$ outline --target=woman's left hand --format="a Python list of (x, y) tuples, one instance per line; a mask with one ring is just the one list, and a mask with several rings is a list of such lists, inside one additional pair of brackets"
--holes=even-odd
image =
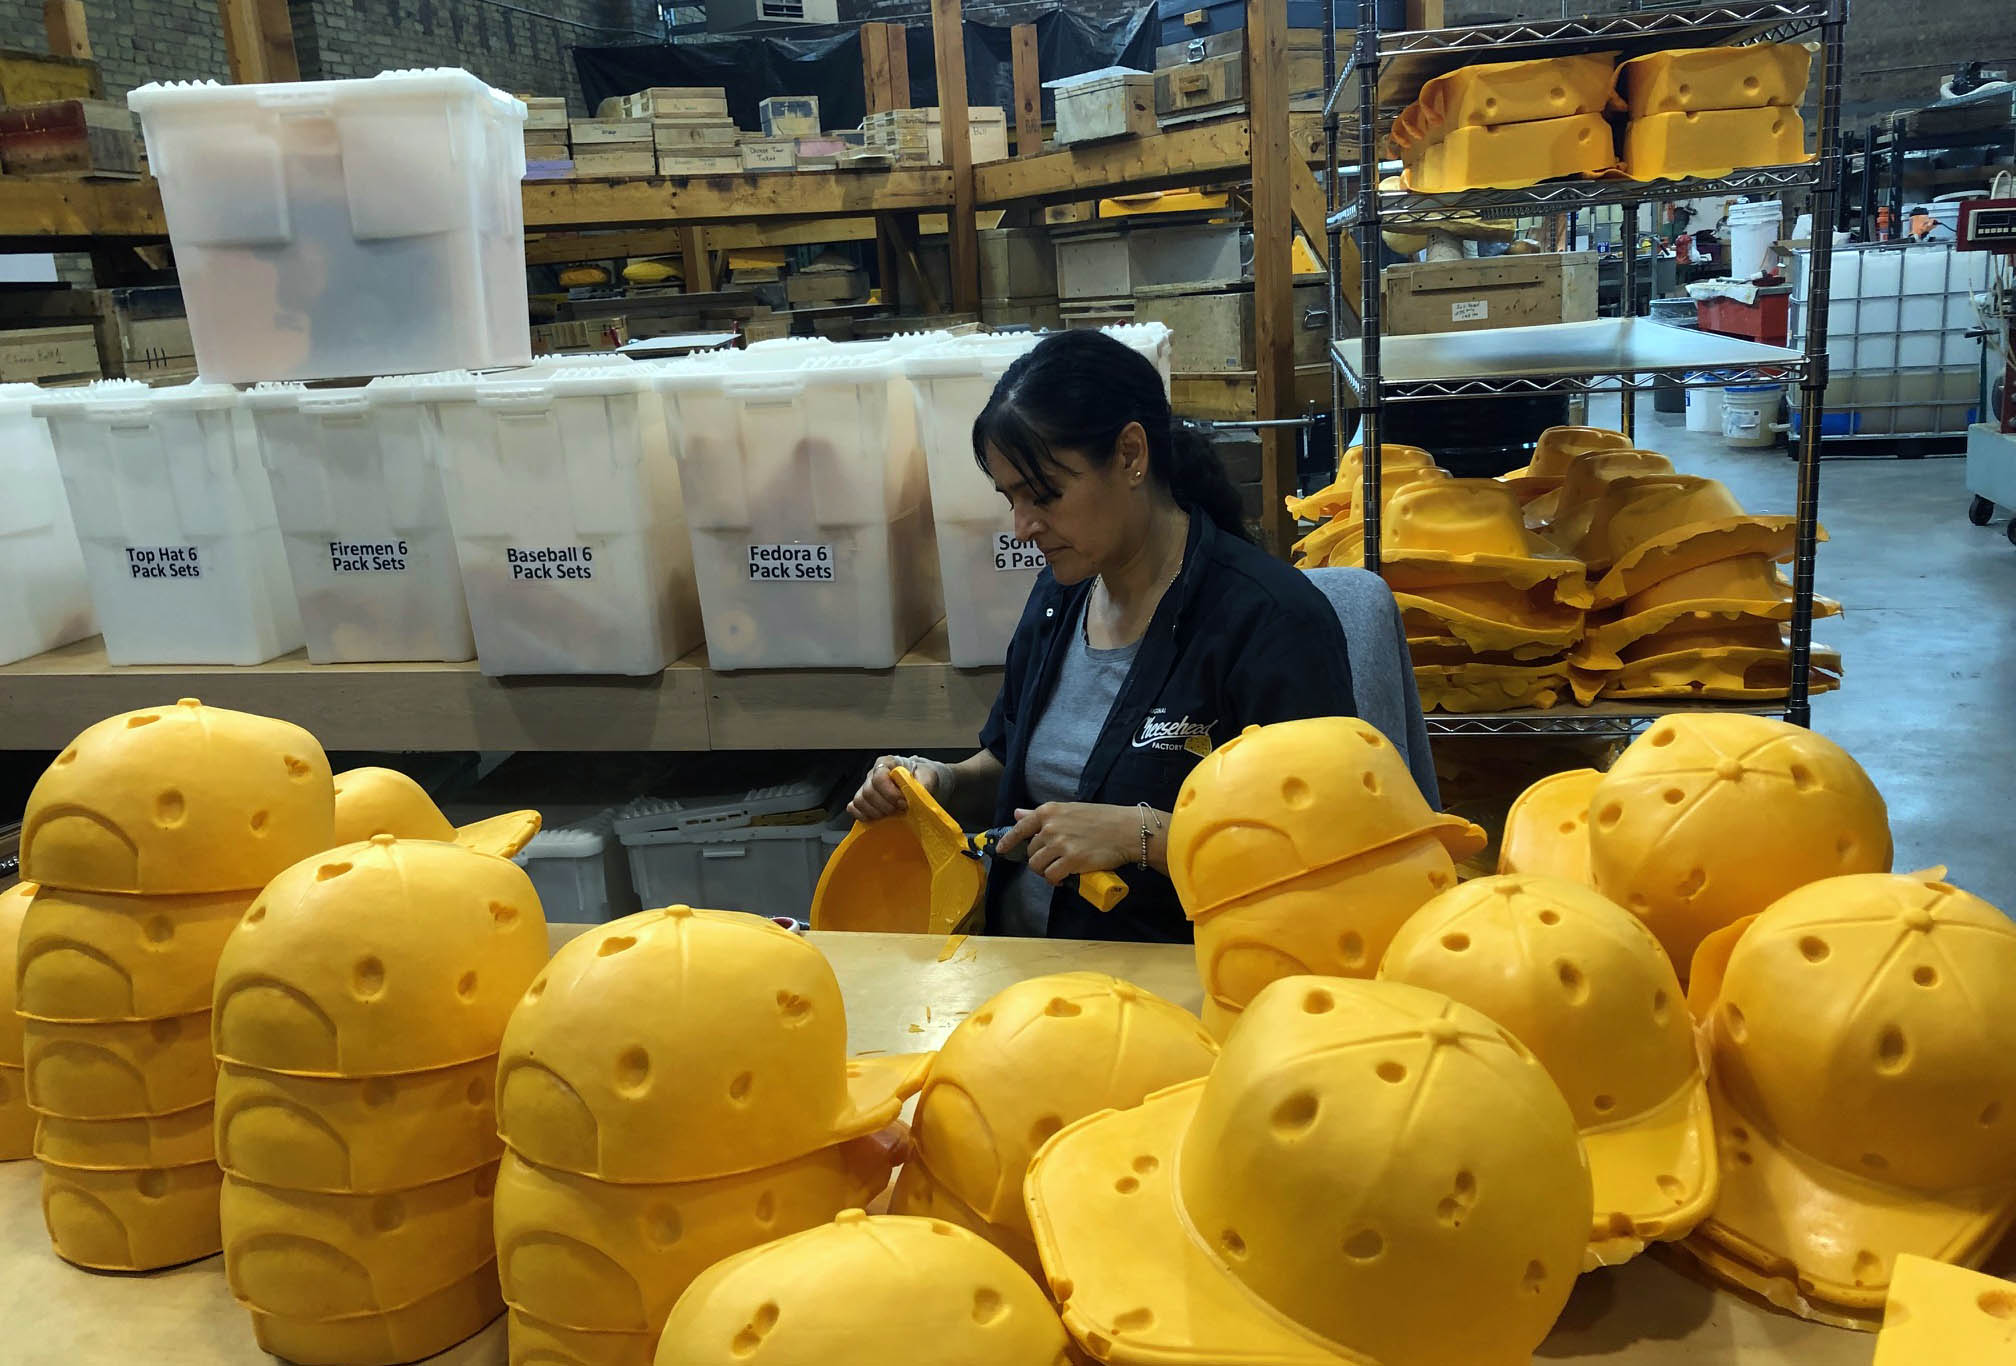
[(1007, 856), (1026, 846), (1028, 866), (1055, 886), (1072, 874), (1116, 869), (1139, 860), (1141, 845), (1139, 808), (1097, 804), (1051, 802), (1032, 809), (1016, 809), (1016, 825), (999, 841), (998, 852)]

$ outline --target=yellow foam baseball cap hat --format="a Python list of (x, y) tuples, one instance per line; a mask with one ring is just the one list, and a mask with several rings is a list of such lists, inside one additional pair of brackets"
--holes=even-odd
[(1597, 505), (1610, 485), (1623, 480), (1669, 476), (1676, 472), (1670, 459), (1659, 452), (1628, 447), (1588, 451), (1574, 458), (1557, 489), (1532, 499), (1523, 510), (1528, 525), (1542, 531), (1549, 541), (1568, 553), (1586, 557), (1589, 532), (1597, 517)]
[(1560, 487), (1577, 457), (1591, 451), (1632, 448), (1631, 438), (1615, 430), (1584, 426), (1560, 425), (1544, 429), (1536, 439), (1534, 454), (1528, 464), (1497, 476), (1501, 481), (1511, 486), (1523, 502)]
[(1590, 801), (1603, 776), (1600, 770), (1584, 768), (1550, 774), (1529, 785), (1510, 805), (1500, 842), (1497, 872), (1539, 874), (1588, 886), (1593, 884), (1589, 848), (1588, 825)]
[(1580, 1268), (1592, 1209), (1589, 1176), (1568, 1104), (1533, 1054), (1497, 1024), (1439, 994), (1393, 983), (1299, 976), (1274, 982), (1248, 1007), (1209, 1077), (1160, 1092), (1132, 1110), (1106, 1112), (1067, 1126), (1036, 1155), (1025, 1191), (1040, 1253), (1068, 1330), (1094, 1357), (1117, 1364), (1409, 1362), (1417, 1366), (1524, 1366), (1563, 1308)]
[(1781, 561), (1791, 556), (1797, 519), (1790, 516), (1749, 514), (1721, 481), (1688, 476), (1676, 476), (1631, 488), (1632, 495), (1616, 506), (1602, 526), (1599, 543), (1592, 528), (1591, 566), (1605, 569), (1594, 590), (1598, 606), (1619, 603), (1672, 575), (1735, 555), (1763, 555)]
[[(1345, 450), (1339, 460), (1336, 476), (1329, 485), (1309, 495), (1285, 498), (1284, 503), (1293, 517), (1306, 520), (1326, 520), (1355, 506), (1362, 491), (1364, 471), (1362, 446), (1354, 445)], [(1428, 468), (1436, 465), (1432, 454), (1420, 447), (1395, 443), (1381, 443), (1380, 467), (1382, 478), (1389, 473), (1408, 468)]]
[(847, 1058), (845, 1006), (832, 968), (814, 946), (759, 915), (675, 907), (642, 912), (594, 927), (562, 948), (524, 994), (505, 1032), (499, 1067), (498, 1121), (508, 1147), (540, 1165), (621, 1184), (703, 1180), (767, 1167), (883, 1128), (922, 1085), (931, 1054)]
[(31, 902), (39, 890), (37, 884), (22, 880), (0, 892), (0, 1066), (20, 1067), (23, 1063), (22, 1026), (18, 1015), (17, 976), (19, 960), (17, 951), (23, 922)]
[(28, 1104), (25, 1069), (19, 1066), (0, 1064), (0, 1162), (19, 1160), (31, 1156), (37, 1130), (37, 1116)]
[(160, 1269), (215, 1255), (222, 1247), (219, 1219), (220, 1170), (212, 1163), (199, 1163), (167, 1168), (98, 1170), (70, 1167), (44, 1160), (40, 1165), (42, 1210), (54, 1251), (64, 1260), (92, 1270), (143, 1271)]
[(1911, 1253), (1897, 1256), (1888, 1290), (1872, 1366), (1939, 1366), (1964, 1362), (1974, 1366), (2016, 1366), (2016, 1286), (2007, 1280)]
[(467, 1339), (503, 1313), (494, 1261), (413, 1305), (386, 1313), (320, 1321), (299, 1320), (254, 1309), (251, 1314), (255, 1341), (260, 1349), (299, 1366), (372, 1366), (430, 1358)]
[(450, 823), (419, 783), (404, 773), (381, 767), (361, 767), (335, 775), (335, 845), (367, 841), (377, 834), (390, 834), (403, 839), (422, 839), (457, 843), (476, 851), (510, 859), (522, 850), (541, 829), (541, 813), (529, 810), (506, 813), (457, 827)]
[(83, 891), (173, 894), (258, 889), (287, 866), (330, 846), (333, 830), (333, 789), (327, 756), (310, 733), (285, 721), (213, 707), (185, 698), (174, 704), (120, 714), (85, 729), (58, 755), (30, 793), (23, 820), (20, 850), (22, 875), (43, 885)]
[(159, 1019), (207, 1010), (211, 1004), (211, 983), (225, 942), (258, 892), (242, 891), (180, 895), (145, 895), (68, 891), (51, 888), (41, 890), (21, 921), (17, 940), (18, 1010), (45, 1020), (102, 1022)]
[(970, 927), (986, 881), (983, 863), (967, 855), (962, 829), (907, 769), (899, 766), (891, 774), (905, 801), (905, 809), (895, 817), (855, 823), (829, 857), (817, 881), (808, 919), (817, 930), (950, 934)]
[(508, 1366), (652, 1366), (657, 1343), (656, 1333), (586, 1333), (551, 1324), (515, 1308), (508, 1308)]
[[(1292, 544), (1291, 552), (1298, 567), (1360, 567), (1363, 563), (1364, 536), (1363, 508), (1354, 503)], [(1399, 492), (1421, 484), (1446, 481), (1451, 478), (1447, 471), (1435, 466), (1404, 466), (1387, 471), (1381, 486), (1381, 508), (1388, 509)]]
[(159, 1169), (207, 1163), (213, 1161), (214, 1106), (206, 1102), (167, 1115), (84, 1120), (51, 1115), (40, 1116), (34, 1130), (34, 1155), (40, 1160), (61, 1166), (101, 1171)]
[(1429, 589), (1453, 585), (1491, 584), (1526, 590), (1549, 583), (1556, 601), (1566, 607), (1587, 607), (1590, 601), (1582, 562), (1558, 551), (1525, 526), (1516, 493), (1496, 479), (1449, 479), (1420, 483), (1399, 493), (1388, 507), (1382, 537), (1381, 572), (1396, 589)]
[(1447, 584), (1415, 589), (1396, 589), (1394, 594), (1408, 639), (1453, 636), (1476, 654), (1508, 654), (1517, 662), (1557, 656), (1579, 639), (1584, 629), (1584, 610), (1560, 604), (1548, 584), (1521, 589), (1505, 584)]
[(1770, 718), (1733, 714), (1675, 714), (1663, 718), (1630, 744), (1601, 781), (1591, 799), (1590, 850), (1596, 888), (1643, 918), (1659, 938), (1677, 967), (1689, 963), (1701, 939), (1804, 884), (1840, 874), (1888, 871), (1892, 847), (1885, 802), (1860, 765), (1839, 745), (1810, 730)]
[(546, 926), (536, 892), (525, 872), (508, 860), (452, 844), (379, 835), (364, 843), (329, 849), (277, 876), (248, 910), (227, 941), (217, 969), (213, 1022), (215, 1053), (223, 1061), (298, 1075), (356, 1078), (428, 1071), (495, 1055), (510, 1012), (548, 959)]
[[(1652, 585), (1600, 617), (1592, 616), (1574, 654), (1579, 667), (1614, 668), (1623, 662), (1622, 652), (1634, 643), (1692, 617), (1708, 614), (1726, 621), (1788, 621), (1792, 615), (1793, 589), (1768, 555), (1756, 554), (1717, 560), (1671, 576)], [(1836, 616), (1841, 609), (1837, 601), (1815, 596), (1814, 617)]]
[(1725, 1176), (1718, 1206), (1691, 1241), (1710, 1268), (1794, 1312), (1872, 1326), (1900, 1254), (1977, 1266), (2016, 1218), (2016, 1148), (2008, 1133), (2016, 1118), (2016, 927), (2001, 910), (1929, 874), (1860, 874), (1815, 881), (1780, 898), (1758, 916), (1709, 938), (1695, 958), (1689, 1001), (1710, 1056), (1711, 1090)]
[(752, 1358), (773, 1366), (875, 1366), (919, 1356), (966, 1366), (1068, 1366), (1067, 1339), (1056, 1313), (1035, 1283), (1002, 1252), (965, 1230), (941, 1221), (901, 1216), (870, 1216), (857, 1209), (843, 1212), (830, 1223), (731, 1257), (703, 1273), (682, 1296), (667, 1322), (656, 1355), (657, 1366), (727, 1366)]
[[(889, 1196), (887, 1213), (937, 1219), (973, 1232), (1003, 1251), (1036, 1282), (1043, 1283), (1044, 1273), (1024, 1214), (1018, 1229), (989, 1222), (938, 1179), (925, 1162), (913, 1151), (903, 1164)], [(1017, 1208), (1022, 1209), (1018, 1189)]]
[(122, 1119), (172, 1114), (209, 1101), (215, 1093), (215, 1066), (210, 1049), (210, 1011), (150, 1021), (56, 1022), (23, 1017), (25, 1078), (29, 1104), (35, 1110), (74, 1119)]
[(506, 1303), (546, 1323), (574, 1331), (623, 1334), (659, 1332), (680, 1295), (704, 1269), (733, 1254), (822, 1224), (844, 1209), (863, 1206), (887, 1187), (893, 1166), (893, 1148), (871, 1135), (826, 1148), (765, 1169), (708, 1180), (650, 1185), (616, 1185), (536, 1166), (511, 1153), (504, 1158), (496, 1199), (496, 1249)]
[(1486, 844), (1485, 832), (1464, 818), (1432, 811), (1400, 754), (1377, 728), (1359, 718), (1318, 717), (1248, 728), (1196, 764), (1179, 790), (1168, 836), (1168, 862), (1174, 884), (1187, 916), (1196, 921), (1233, 902), (1286, 884), (1309, 872), (1424, 833), (1434, 833), (1454, 858), (1468, 857)]
[(1429, 902), (1402, 927), (1381, 963), (1379, 978), (1441, 992), (1502, 1024), (1536, 1055), (1560, 1088), (1576, 1120), (1590, 1166), (1595, 1203), (1586, 1266), (1615, 1265), (1636, 1255), (1650, 1242), (1677, 1240), (1707, 1216), (1717, 1197), (1718, 1167), (1706, 1082), (1695, 1052), (1691, 1024), (1677, 977), (1662, 948), (1641, 921), (1587, 886), (1544, 876), (1512, 874), (1473, 879)]

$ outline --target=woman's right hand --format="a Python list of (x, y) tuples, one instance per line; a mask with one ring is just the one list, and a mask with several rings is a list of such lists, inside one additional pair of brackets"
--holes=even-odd
[(942, 802), (948, 787), (949, 767), (939, 762), (915, 756), (883, 755), (876, 760), (847, 808), (848, 814), (857, 821), (870, 822), (899, 815), (907, 810), (907, 803), (893, 777), (892, 770), (899, 765), (908, 769), (920, 787)]

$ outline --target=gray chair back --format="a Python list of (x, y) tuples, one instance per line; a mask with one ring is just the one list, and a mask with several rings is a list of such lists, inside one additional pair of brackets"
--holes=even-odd
[(1381, 731), (1400, 751), (1428, 803), (1439, 812), (1441, 803), (1426, 729), (1400, 612), (1390, 589), (1378, 575), (1357, 568), (1319, 568), (1306, 571), (1309, 579), (1328, 599), (1345, 633), (1359, 717)]

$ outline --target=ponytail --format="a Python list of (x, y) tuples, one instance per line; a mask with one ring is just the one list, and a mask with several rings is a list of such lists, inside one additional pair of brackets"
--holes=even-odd
[(1101, 467), (1114, 460), (1120, 435), (1130, 423), (1138, 423), (1147, 437), (1149, 474), (1177, 504), (1209, 518), (1224, 533), (1251, 542), (1240, 496), (1203, 427), (1173, 416), (1159, 371), (1147, 358), (1106, 332), (1083, 329), (1051, 334), (1007, 368), (971, 431), (976, 461), (985, 469), (988, 449), (998, 452), (1038, 494), (1055, 493), (1052, 450), (1068, 450)]

